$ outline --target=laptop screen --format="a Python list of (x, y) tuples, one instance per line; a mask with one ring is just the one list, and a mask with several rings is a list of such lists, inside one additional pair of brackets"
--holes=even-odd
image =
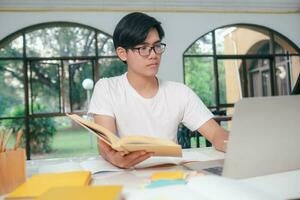
[(245, 178), (270, 174), (292, 170), (300, 169), (300, 153), (299, 149), (300, 133), (299, 123), (300, 121), (300, 95), (292, 96), (263, 97), (255, 98), (245, 98), (235, 104), (235, 112), (233, 116), (232, 127), (230, 132), (227, 150), (224, 163), (223, 176), (234, 178)]

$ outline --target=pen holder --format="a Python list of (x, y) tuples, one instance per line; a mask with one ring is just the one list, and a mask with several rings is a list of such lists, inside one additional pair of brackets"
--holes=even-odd
[(8, 193), (12, 191), (21, 184), (25, 182), (26, 178), (26, 157), (25, 150), (23, 149), (18, 149), (16, 150), (9, 150), (0, 153), (0, 195), (2, 195)]

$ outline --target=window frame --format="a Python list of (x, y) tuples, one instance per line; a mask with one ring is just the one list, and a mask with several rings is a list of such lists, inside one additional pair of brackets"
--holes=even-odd
[[(249, 97), (248, 80), (246, 72), (246, 59), (269, 59), (271, 78), (271, 95), (273, 96), (277, 95), (277, 88), (275, 72), (275, 58), (282, 56), (300, 56), (300, 48), (290, 40), (286, 37), (278, 32), (270, 28), (263, 26), (255, 24), (241, 23), (236, 23), (234, 24), (230, 24), (218, 27), (198, 37), (195, 41), (191, 43), (183, 53), (183, 73), (184, 83), (186, 83), (185, 58), (197, 58), (204, 57), (213, 59), (214, 67), (214, 74), (215, 82), (214, 80), (215, 96), (215, 106), (208, 106), (209, 109), (214, 110), (213, 113), (217, 115), (224, 115), (221, 109), (226, 109), (232, 107), (234, 107), (234, 103), (220, 104), (220, 91), (218, 69), (218, 61), (221, 60), (238, 59), (242, 60), (242, 75), (245, 81), (243, 85), (244, 94), (243, 97)], [(215, 31), (219, 29), (226, 28), (234, 27), (236, 26), (246, 26), (261, 29), (269, 33), (271, 43), (270, 45), (271, 53), (267, 54), (252, 54), (248, 55), (244, 54), (236, 54), (238, 55), (230, 54), (222, 55), (217, 53), (216, 44), (216, 38)], [(199, 40), (210, 34), (212, 34), (212, 54), (200, 54), (186, 55), (189, 49)], [(275, 36), (278, 36), (286, 42), (299, 53), (275, 53)], [(289, 78), (289, 84), (291, 81), (289, 76)]]
[[(59, 108), (59, 112), (47, 113), (34, 113), (31, 106), (30, 107), (31, 96), (29, 92), (30, 75), (28, 75), (28, 71), (30, 68), (30, 63), (34, 62), (38, 62), (52, 60), (56, 60), (60, 62), (59, 70), (61, 71), (68, 66), (64, 66), (63, 61), (68, 60), (84, 60), (88, 61), (92, 63), (92, 74), (94, 83), (100, 79), (99, 69), (100, 68), (98, 60), (105, 59), (113, 58), (114, 59), (118, 58), (117, 55), (99, 55), (98, 39), (98, 35), (102, 34), (110, 38), (113, 37), (109, 34), (90, 26), (78, 23), (72, 22), (62, 21), (57, 22), (51, 22), (41, 23), (26, 27), (12, 33), (0, 41), (0, 46), (3, 47), (18, 37), (22, 36), (23, 47), (22, 50), (22, 57), (0, 57), (0, 61), (11, 60), (19, 60), (23, 62), (24, 86), (24, 116), (11, 117), (9, 116), (0, 117), (0, 121), (8, 119), (24, 119), (25, 130), (26, 146), (26, 153), (28, 161), (31, 158), (30, 145), (29, 122), (35, 118), (44, 117), (48, 117), (65, 116), (66, 112), (63, 105), (61, 105), (65, 103), (61, 101), (64, 92), (63, 88), (60, 84), (59, 95), (60, 93)], [(94, 31), (95, 49), (95, 56), (64, 56), (42, 57), (28, 57), (26, 54), (27, 47), (26, 42), (26, 34), (45, 28), (50, 28), (53, 27), (76, 27), (80, 28), (87, 29)], [(69, 97), (71, 107), (69, 111), (73, 112), (71, 99), (73, 98)], [(62, 81), (64, 77), (60, 75), (58, 80)], [(74, 112), (78, 114), (84, 114), (87, 112)]]

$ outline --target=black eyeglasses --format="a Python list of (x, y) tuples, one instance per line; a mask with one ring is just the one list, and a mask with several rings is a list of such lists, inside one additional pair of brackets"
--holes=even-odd
[(152, 49), (156, 54), (161, 54), (165, 51), (166, 45), (165, 43), (158, 43), (151, 47), (152, 46), (146, 46), (146, 45), (144, 46), (133, 48), (130, 49), (136, 50), (138, 51), (140, 55), (144, 57), (148, 57), (151, 53)]

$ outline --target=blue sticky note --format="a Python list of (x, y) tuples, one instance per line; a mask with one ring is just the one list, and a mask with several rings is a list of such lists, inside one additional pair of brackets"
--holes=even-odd
[(153, 181), (149, 184), (144, 187), (147, 188), (156, 188), (165, 186), (176, 185), (182, 185), (186, 184), (186, 181), (184, 180), (156, 180), (158, 181)]

